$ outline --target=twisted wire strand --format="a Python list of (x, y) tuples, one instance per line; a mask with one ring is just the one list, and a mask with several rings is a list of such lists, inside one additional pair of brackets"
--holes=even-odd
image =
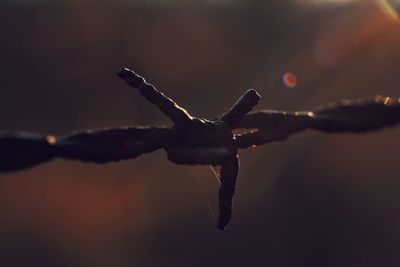
[[(162, 148), (166, 151), (169, 161), (179, 164), (195, 165), (199, 164), (221, 166), (220, 176), (218, 228), (223, 231), (231, 219), (233, 201), (239, 169), (239, 161), (237, 150), (284, 140), (302, 131), (311, 130), (329, 133), (362, 133), (400, 124), (400, 98), (377, 96), (370, 98), (352, 100), (346, 99), (339, 102), (322, 105), (312, 110), (294, 112), (270, 110), (264, 110), (248, 113), (259, 103), (260, 95), (251, 88), (235, 103), (231, 109), (217, 119), (211, 120), (194, 117), (172, 100), (160, 92), (152, 85), (146, 82), (143, 77), (128, 69), (124, 68), (118, 72), (119, 77), (132, 87), (138, 89), (139, 93), (156, 106), (174, 122), (173, 127), (134, 126), (74, 132), (63, 136), (43, 135), (27, 132), (0, 132), (0, 173), (23, 170), (57, 158), (61, 158), (101, 164), (135, 158), (145, 153), (149, 153)], [(251, 129), (243, 134), (232, 134), (235, 129)]]

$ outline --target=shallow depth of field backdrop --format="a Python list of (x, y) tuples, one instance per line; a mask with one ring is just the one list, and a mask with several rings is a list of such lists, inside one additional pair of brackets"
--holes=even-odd
[[(318, 0), (174, 1), (101, 0), (97, 1), (61, 0), (0, 0), (0, 130), (25, 130), (56, 134), (82, 129), (134, 125), (169, 125), (168, 119), (116, 76), (115, 70), (124, 66), (132, 68), (195, 115), (212, 118), (225, 111), (247, 88), (255, 88), (262, 96), (261, 108), (302, 110), (346, 97), (355, 98), (377, 94), (400, 96), (400, 25), (396, 20), (395, 9), (386, 9), (375, 1)], [(330, 135), (307, 133), (289, 140), (240, 152), (241, 166), (232, 222), (225, 232), (218, 231), (215, 224), (217, 180), (208, 167), (184, 167), (168, 162), (163, 150), (125, 162), (103, 165), (57, 160), (26, 171), (0, 175), (0, 266), (338, 266), (400, 266), (400, 248), (400, 129), (396, 128), (363, 135)], [(294, 73), (298, 79), (295, 87), (285, 86), (281, 79), (287, 71)]]

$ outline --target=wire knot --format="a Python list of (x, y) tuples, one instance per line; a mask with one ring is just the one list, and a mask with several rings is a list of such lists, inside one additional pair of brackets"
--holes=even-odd
[(236, 120), (250, 112), (253, 107), (259, 103), (260, 96), (255, 90), (251, 89), (246, 92), (233, 106), (229, 111), (217, 119), (211, 121), (206, 119), (198, 118), (190, 115), (187, 111), (172, 100), (160, 92), (152, 85), (146, 82), (144, 78), (129, 69), (125, 68), (118, 72), (119, 77), (123, 79), (129, 86), (136, 88), (149, 101), (155, 105), (166, 115), (173, 121), (174, 125), (172, 129), (172, 133), (169, 137), (164, 146), (166, 152), (169, 160), (177, 164), (188, 164), (192, 165), (196, 164), (221, 166), (220, 176), (219, 203), (219, 211), (218, 228), (222, 231), (229, 222), (231, 218), (232, 204), (239, 168), (239, 159), (237, 153), (238, 146), (235, 142), (235, 136), (232, 131), (232, 125)]
[(165, 149), (169, 160), (177, 164), (194, 164), (211, 165), (215, 166), (220, 165), (228, 158), (237, 153), (234, 143), (234, 136), (229, 126), (224, 121), (211, 121), (204, 119), (194, 118), (191, 122), (183, 126), (178, 127), (174, 126), (174, 133), (171, 137), (171, 141), (166, 144)]

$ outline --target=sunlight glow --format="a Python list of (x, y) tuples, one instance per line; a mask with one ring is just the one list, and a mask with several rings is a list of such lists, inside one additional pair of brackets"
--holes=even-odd
[(400, 4), (400, 0), (376, 0), (376, 1), (380, 7), (387, 16), (394, 21), (399, 21), (399, 14)]
[(310, 3), (316, 5), (337, 5), (348, 4), (356, 2), (358, 2), (361, 0), (299, 0), (299, 2), (306, 3)]

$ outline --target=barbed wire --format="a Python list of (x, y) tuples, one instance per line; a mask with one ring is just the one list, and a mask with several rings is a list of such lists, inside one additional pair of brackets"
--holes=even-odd
[[(145, 79), (129, 69), (124, 68), (118, 72), (119, 77), (132, 87), (138, 89), (141, 95), (160, 109), (173, 123), (172, 127), (133, 126), (127, 127), (80, 131), (57, 137), (52, 135), (43, 135), (27, 132), (0, 132), (0, 172), (7, 172), (23, 170), (57, 158), (61, 158), (101, 164), (135, 158), (145, 153), (149, 153), (164, 148), (170, 161), (177, 164), (221, 166), (220, 176), (218, 229), (223, 230), (231, 219), (232, 205), (239, 168), (239, 160), (237, 150), (284, 140), (297, 133), (307, 130), (312, 130), (329, 133), (360, 133), (397, 125), (400, 121), (400, 99), (380, 96), (355, 100), (346, 99), (339, 102), (320, 106), (310, 111), (289, 112), (285, 111), (265, 110), (250, 112), (258, 103), (262, 97), (254, 90), (250, 89), (235, 103), (231, 109), (217, 119), (209, 120), (193, 116), (186, 110), (145, 81)], [(238, 129), (248, 129), (244, 133), (238, 134), (233, 133)]]

